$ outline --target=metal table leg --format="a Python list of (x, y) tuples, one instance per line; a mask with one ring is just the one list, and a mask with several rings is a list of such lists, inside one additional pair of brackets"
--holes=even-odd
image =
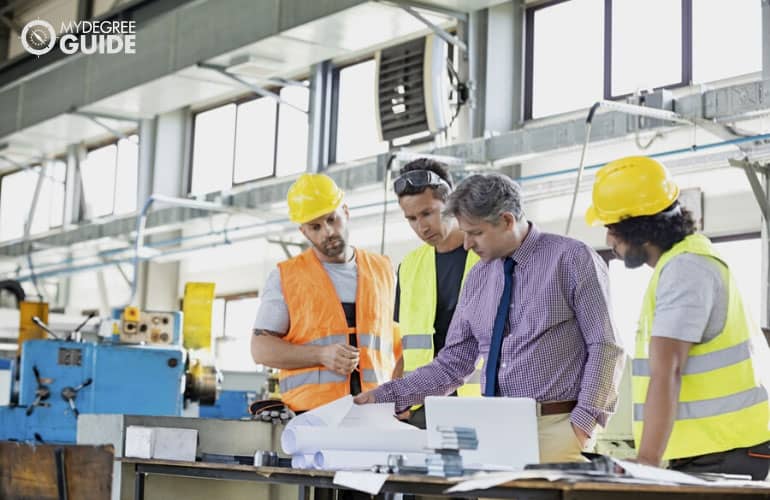
[(308, 486), (303, 485), (299, 485), (298, 488), (298, 500), (310, 500), (311, 497), (310, 492), (311, 488)]
[(146, 473), (138, 471), (138, 466), (135, 473), (134, 498), (136, 500), (144, 500), (144, 490)]

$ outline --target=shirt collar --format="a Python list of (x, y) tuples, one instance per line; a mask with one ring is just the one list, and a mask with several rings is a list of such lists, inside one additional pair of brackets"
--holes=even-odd
[(533, 254), (536, 248), (541, 235), (540, 231), (534, 223), (528, 221), (529, 229), (528, 233), (521, 245), (510, 255), (518, 266), (526, 265)]

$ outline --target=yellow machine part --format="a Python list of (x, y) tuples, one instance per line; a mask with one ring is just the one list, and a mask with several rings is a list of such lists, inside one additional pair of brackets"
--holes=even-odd
[(20, 354), (22, 349), (23, 343), (28, 340), (37, 339), (47, 339), (47, 333), (33, 322), (32, 318), (36, 316), (44, 323), (48, 324), (48, 316), (49, 308), (48, 303), (42, 302), (31, 302), (23, 301), (19, 303), (20, 323), (18, 342), (18, 353)]
[(188, 282), (185, 286), (183, 305), (183, 347), (190, 349), (202, 349), (211, 350), (211, 335), (212, 313), (215, 289), (215, 283)]

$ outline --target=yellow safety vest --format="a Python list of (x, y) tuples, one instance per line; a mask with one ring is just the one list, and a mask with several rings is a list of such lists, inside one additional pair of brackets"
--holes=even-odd
[[(768, 388), (770, 384), (770, 350), (760, 330), (747, 315), (731, 273), (726, 265), (722, 273), (726, 280), (729, 299), (724, 329), (713, 339), (691, 347), (683, 373), (677, 413), (663, 459), (684, 458), (751, 446), (770, 440), (770, 405), (768, 401)], [(633, 426), (635, 441), (639, 445), (643, 429), (643, 413), (650, 379), (649, 360), (649, 349), (656, 304), (656, 293), (660, 272), (672, 258), (686, 252), (714, 258), (725, 264), (704, 235), (695, 234), (687, 237), (661, 256), (656, 266), (645, 295), (637, 334), (632, 383), (634, 408)]]
[[(434, 326), (437, 304), (437, 279), (434, 247), (425, 244), (408, 254), (401, 263), (399, 270), (400, 301), (399, 308), (399, 321), (402, 338), (404, 365), (404, 372), (408, 373), (431, 362), (435, 355), (433, 342)], [(481, 396), (480, 380), (482, 363), (480, 361), (474, 372), (464, 385), (457, 390), (459, 396)], [(461, 287), (470, 269), (480, 260), (474, 252), (468, 251)]]

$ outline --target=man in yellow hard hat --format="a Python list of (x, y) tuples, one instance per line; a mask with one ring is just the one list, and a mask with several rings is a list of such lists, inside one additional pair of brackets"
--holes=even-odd
[(373, 388), (390, 379), (401, 356), (401, 345), (393, 319), (394, 275), (389, 259), (350, 246), (348, 242), (349, 211), (343, 200), (343, 193), (329, 176), (321, 174), (303, 174), (289, 189), (287, 197), (291, 222), (299, 223), (299, 230), (311, 244), (310, 248), (294, 258), (281, 262), (268, 278), (261, 296), (261, 303), (254, 326), (251, 349), (254, 362), (280, 369), (279, 379), (282, 401), (296, 412), (307, 411), (345, 396)]
[[(423, 244), (405, 256), (398, 269), (395, 318), (399, 322), (403, 345), (404, 373), (408, 373), (431, 362), (445, 344), (448, 329), (457, 305), (462, 286), (469, 271), (480, 260), (477, 254), (464, 248), (464, 232), (460, 230), (454, 217), (442, 214), (452, 190), (452, 181), (445, 164), (428, 158), (419, 158), (406, 164), (393, 184), (402, 212), (417, 236), (422, 240)], [(481, 396), (480, 382), (481, 372), (479, 367), (455, 393), (461, 396)], [(408, 413), (408, 423), (425, 429), (425, 411), (423, 405), (415, 405)]]
[(627, 157), (609, 163), (598, 171), (593, 187), (592, 204), (585, 216), (590, 225), (603, 224), (607, 229), (607, 243), (630, 269), (646, 264), (654, 269), (643, 302), (633, 364), (633, 426), (639, 462), (656, 466), (668, 459), (670, 468), (688, 472), (713, 472), (751, 475), (752, 479), (766, 479), (770, 462), (770, 403), (767, 396), (770, 383), (770, 350), (761, 332), (748, 315), (729, 268), (706, 237), (696, 232), (692, 214), (678, 201), (679, 189), (664, 166), (648, 157)]

